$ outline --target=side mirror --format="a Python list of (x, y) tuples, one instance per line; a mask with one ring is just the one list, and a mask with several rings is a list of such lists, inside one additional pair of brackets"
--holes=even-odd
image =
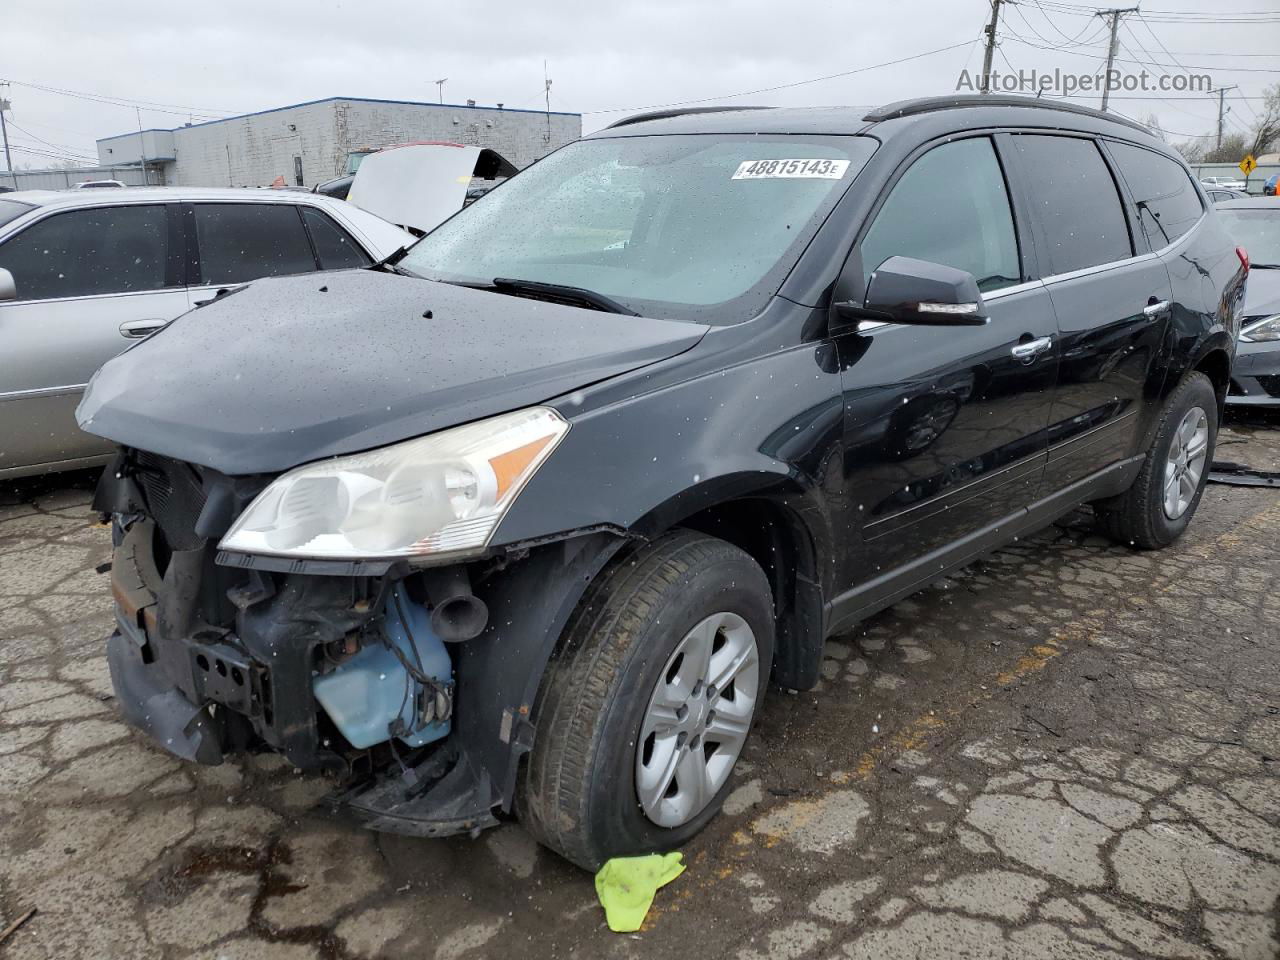
[(870, 276), (863, 305), (852, 302), (835, 303), (835, 308), (842, 317), (922, 325), (955, 326), (979, 326), (987, 323), (988, 317), (976, 279), (966, 271), (935, 263), (896, 255), (883, 262)]
[(11, 272), (4, 268), (0, 268), (0, 301), (14, 300), (17, 299), (17, 292), (16, 283)]

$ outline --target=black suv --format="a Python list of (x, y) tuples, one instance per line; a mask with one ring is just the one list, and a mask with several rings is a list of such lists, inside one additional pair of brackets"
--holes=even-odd
[(1202, 495), (1230, 373), (1247, 266), (1180, 158), (1137, 126), (1084, 108), (992, 96), (904, 101), (867, 114), (849, 109), (735, 109), (636, 116), (557, 151), (446, 222), (394, 262), (330, 275), (260, 280), (191, 312), (104, 366), (79, 407), (81, 426), (121, 445), (95, 501), (114, 521), (113, 589), (119, 620), (107, 650), (121, 710), (168, 751), (203, 763), (265, 746), (342, 779), (333, 804), (373, 828), (423, 836), (479, 831), (513, 810), (538, 839), (584, 867), (618, 854), (678, 847), (716, 814), (769, 682), (804, 689), (817, 682), (824, 641), (975, 557), (1091, 502), (1108, 534), (1140, 549), (1165, 547), (1186, 528)]

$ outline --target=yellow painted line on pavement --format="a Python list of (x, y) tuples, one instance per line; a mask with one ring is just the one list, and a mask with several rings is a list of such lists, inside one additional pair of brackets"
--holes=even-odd
[[(925, 746), (929, 737), (946, 728), (966, 711), (993, 698), (996, 693), (1042, 670), (1074, 644), (1085, 644), (1102, 633), (1101, 625), (1091, 618), (1064, 629), (1027, 650), (1010, 667), (997, 673), (991, 682), (992, 689), (983, 689), (956, 705), (917, 716), (896, 733), (862, 752), (853, 770), (833, 773), (828, 782), (837, 787), (868, 780), (885, 758)], [(759, 814), (748, 828), (733, 831), (729, 853), (737, 862), (746, 859), (761, 842), (768, 849), (806, 829), (821, 812), (822, 794), (788, 802)], [(643, 929), (649, 929), (651, 922), (664, 911), (679, 911), (683, 902), (736, 874), (741, 863), (721, 865), (710, 873), (687, 872), (674, 896), (661, 905), (654, 903)], [(1276, 504), (1242, 519), (1211, 540), (1188, 551), (1191, 556), (1206, 560), (1223, 549), (1241, 543), (1244, 529), (1280, 521), (1280, 504)], [(1176, 574), (1168, 576), (1169, 583), (1152, 588), (1162, 593), (1179, 584)], [(707, 859), (703, 850), (693, 861), (694, 868)], [(772, 823), (767, 829), (761, 825), (766, 816)]]

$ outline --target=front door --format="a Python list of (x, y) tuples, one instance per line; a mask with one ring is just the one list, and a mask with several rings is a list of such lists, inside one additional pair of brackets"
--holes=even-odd
[[(894, 185), (858, 246), (865, 275), (895, 254), (962, 268), (976, 276), (991, 318), (985, 326), (957, 327), (868, 324), (838, 337), (845, 399), (845, 489), (850, 513), (846, 578), (862, 599), (874, 597), (878, 584), (898, 583), (916, 567), (922, 580), (937, 575), (932, 557), (984, 541), (1030, 502), (1043, 473), (1047, 446), (1046, 433), (1058, 365), (1055, 321), (1048, 295), (1039, 283), (1026, 283), (1006, 180), (991, 139), (975, 137), (935, 146), (915, 160)], [(862, 601), (848, 596), (845, 613)]]
[(57, 213), (35, 222), (0, 245), (0, 266), (13, 272), (19, 299), (0, 303), (0, 475), (44, 464), (63, 464), (106, 455), (112, 446), (106, 441), (79, 430), (74, 413), (86, 384), (98, 367), (137, 340), (188, 310), (188, 294), (181, 282), (181, 254), (172, 248), (179, 235), (171, 228), (165, 204), (108, 206)]

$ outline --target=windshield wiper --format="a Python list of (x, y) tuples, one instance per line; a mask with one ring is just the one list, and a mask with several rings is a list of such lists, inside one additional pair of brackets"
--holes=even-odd
[(633, 316), (640, 316), (637, 312), (602, 294), (587, 289), (554, 283), (498, 277), (492, 281), (492, 288), (496, 291), (585, 307), (611, 313)]
[(412, 244), (400, 247), (382, 260), (370, 265), (367, 269), (377, 270), (394, 273), (405, 276), (423, 279), (422, 275), (397, 265), (407, 254)]
[(1280, 269), (1280, 263), (1250, 263), (1250, 269)]

